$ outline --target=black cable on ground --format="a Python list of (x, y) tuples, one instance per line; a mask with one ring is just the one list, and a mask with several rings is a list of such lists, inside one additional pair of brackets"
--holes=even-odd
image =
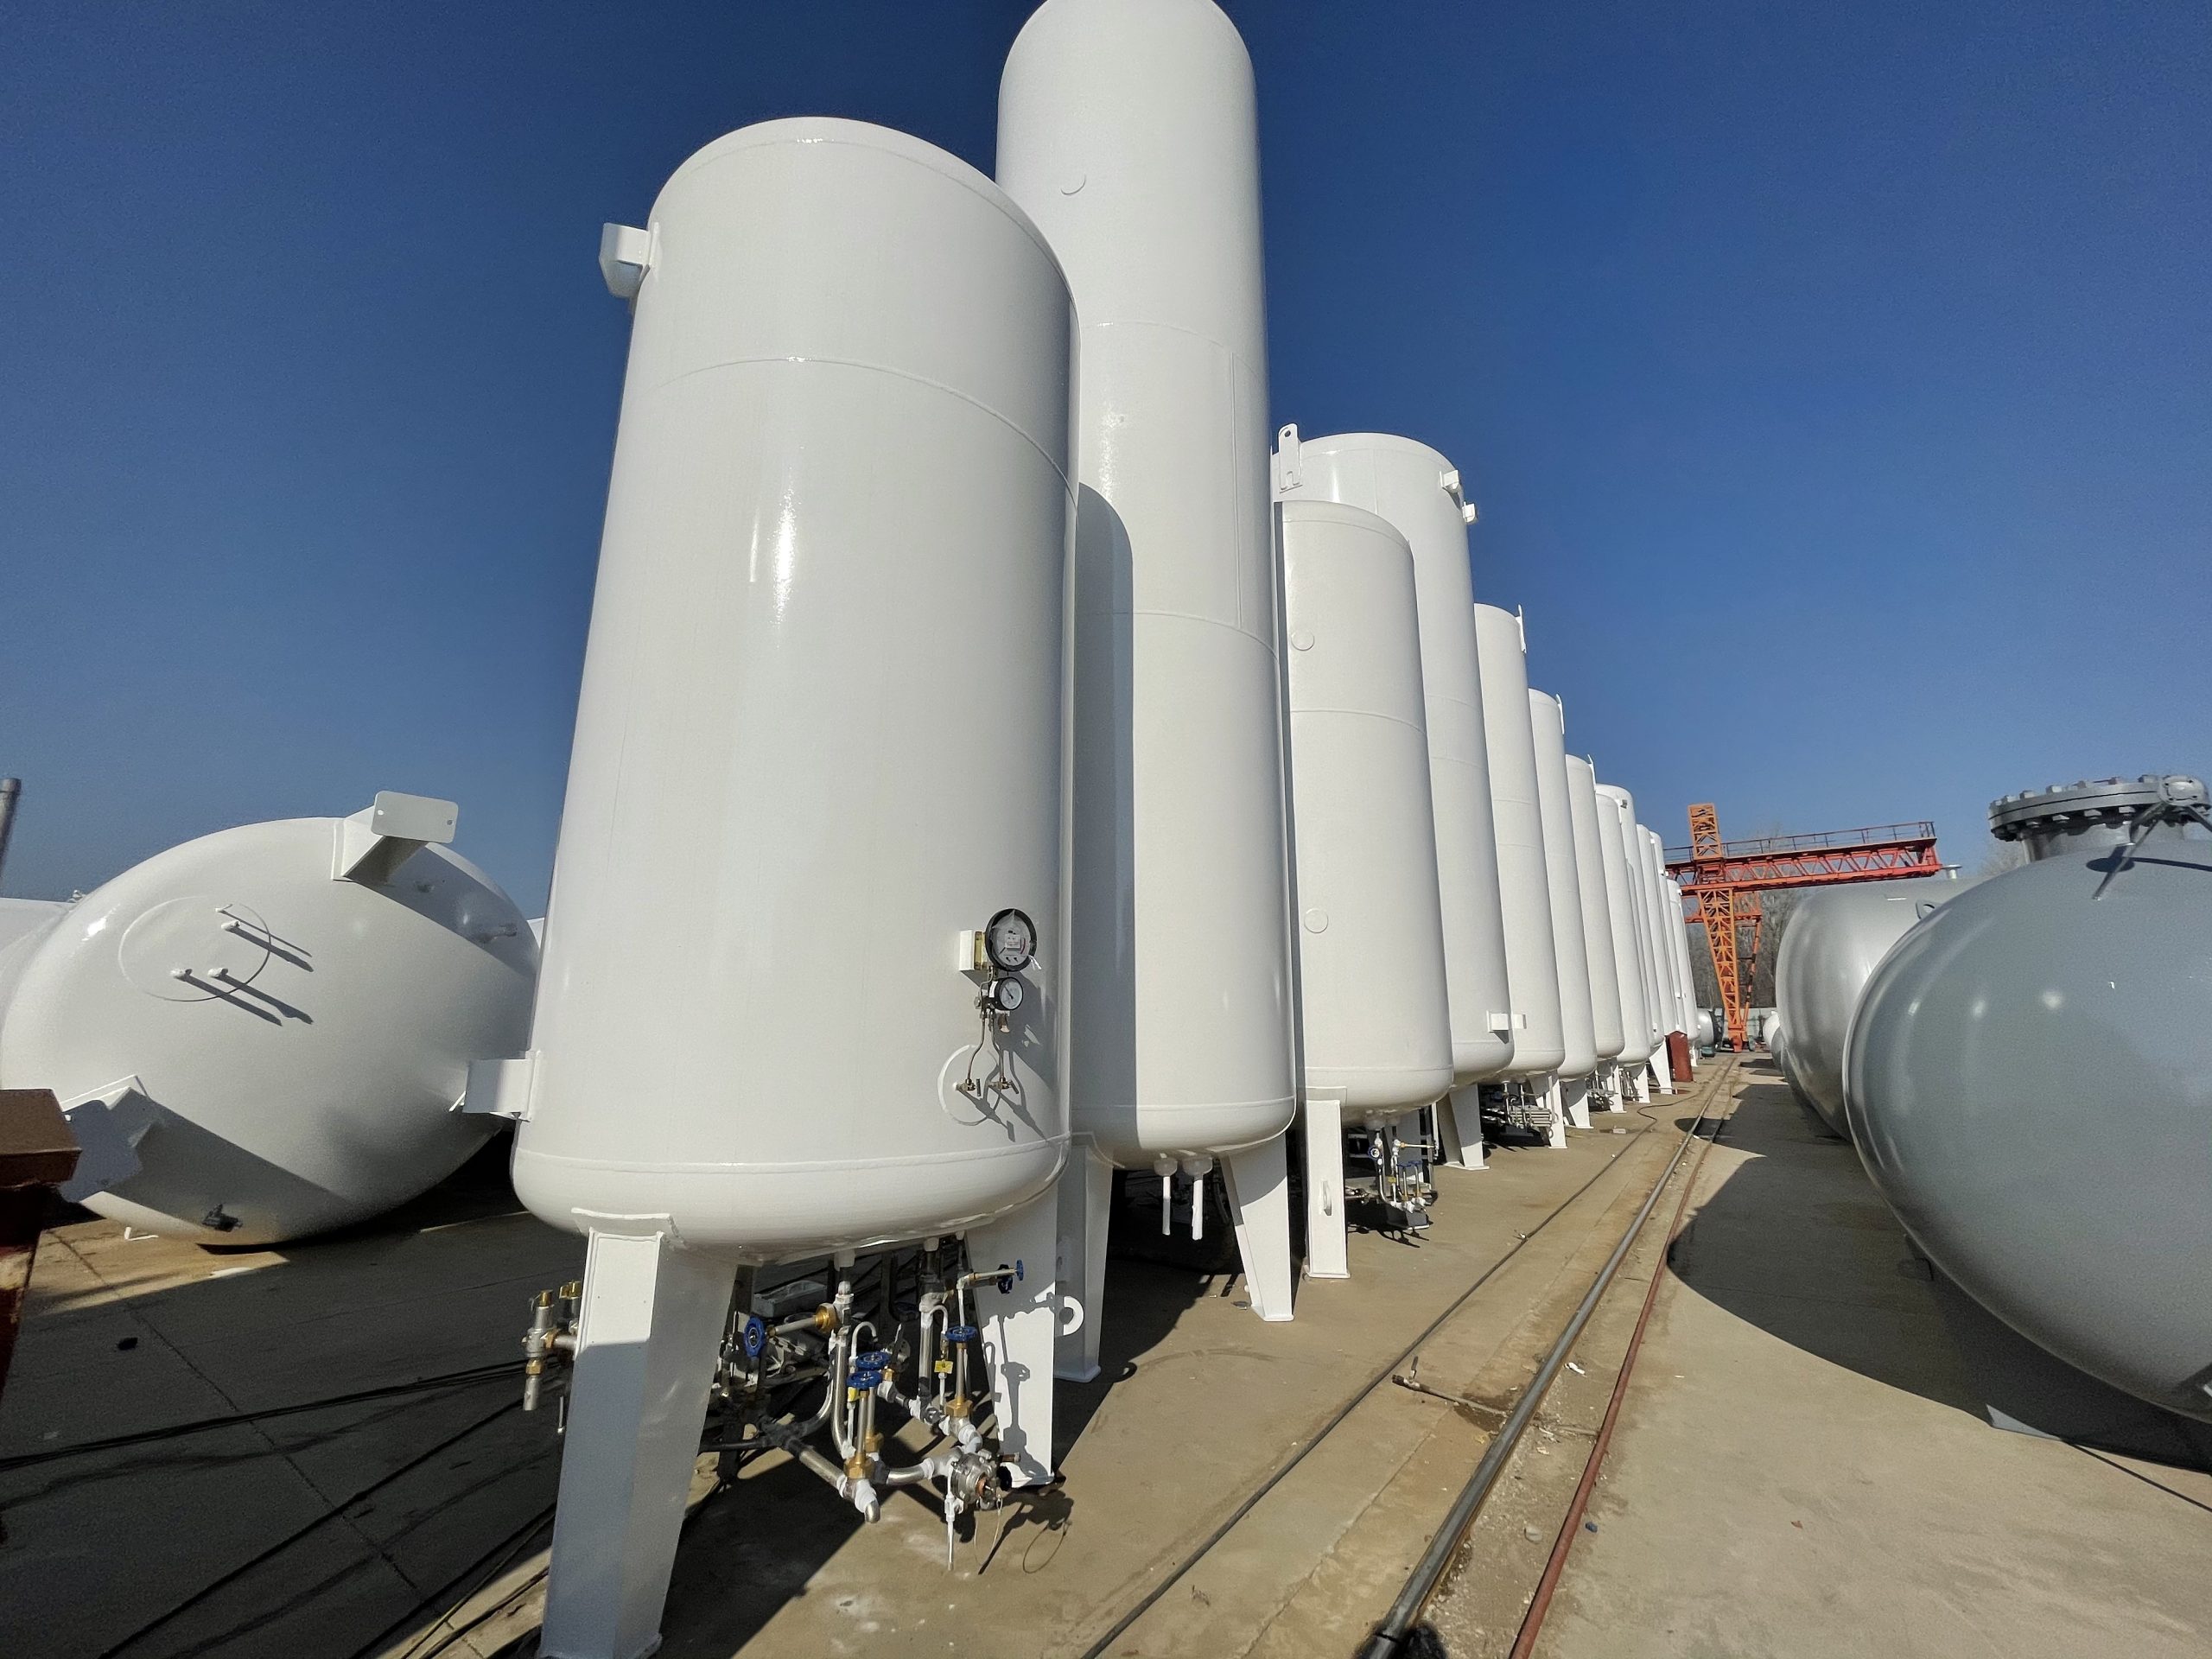
[[(510, 1400), (349, 1496), (103, 1649), (99, 1659), (115, 1659), (128, 1649), (334, 1519), (339, 1518), (349, 1509), (515, 1408), (518, 1402)], [(233, 1632), (226, 1632), (216, 1640), (226, 1641)]]
[(171, 1440), (224, 1428), (276, 1420), (282, 1417), (500, 1378), (518, 1379), (522, 1370), (518, 1363), (504, 1363), (266, 1409), (237, 1413), (0, 1459), (0, 1474), (60, 1459)]
[[(1601, 1179), (1629, 1147), (1624, 1147), (1465, 1290), (1403, 1350), (1363, 1385), (1301, 1446), (1252, 1492), (1153, 1588), (1083, 1653), (1080, 1659), (1097, 1659), (1178, 1582), (1364, 1402), (1395, 1375), (1399, 1369), (1532, 1240)], [(1629, 1142), (1646, 1133), (1648, 1129), (1633, 1132)]]

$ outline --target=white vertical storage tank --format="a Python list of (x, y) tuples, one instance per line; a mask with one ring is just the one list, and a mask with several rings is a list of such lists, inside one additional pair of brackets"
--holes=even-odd
[(1566, 1056), (1559, 1067), (1567, 1116), (1580, 1126), (1587, 1127), (1587, 1080), (1596, 1070), (1597, 1055), (1587, 954), (1582, 924), (1580, 885), (1566, 767), (1563, 706), (1549, 694), (1532, 689), (1527, 701), (1536, 756), (1540, 806)]
[(1621, 1085), (1644, 1096), (1643, 1077), (1651, 1045), (1646, 1016), (1643, 973), (1636, 917), (1635, 890), (1629, 863), (1618, 791), (1593, 781), (1592, 803), (1596, 812), (1622, 1019)]
[(1664, 992), (1662, 1015), (1665, 1031), (1686, 1034), (1689, 1027), (1688, 998), (1681, 982), (1680, 943), (1682, 928), (1680, 892), (1666, 874), (1663, 842), (1656, 832), (1642, 825), (1655, 912), (1655, 937), (1660, 943)]
[[(1694, 1040), (1696, 1006), (1694, 975), (1689, 954), (1683, 889), (1680, 880), (1669, 874), (1664, 879), (1669, 937), (1672, 942), (1676, 969), (1678, 1029), (1690, 1040), (1688, 1045), (1694, 1070), (1697, 1045)], [(1664, 844), (1659, 848), (1663, 872), (1664, 868)]]
[(1303, 439), (1289, 427), (1283, 432), (1277, 465), (1276, 491), (1284, 500), (1319, 499), (1364, 509), (1389, 522), (1411, 547), (1420, 616), (1419, 652), (1452, 1015), (1455, 1084), (1465, 1085), (1499, 1076), (1512, 1055), (1511, 1004), (1480, 685), (1477, 670), (1467, 530), (1471, 514), (1456, 468), (1441, 453), (1410, 439), (1371, 432)]
[(1566, 760), (1573, 823), (1592, 1012), (1594, 1044), (1602, 1078), (1621, 1058), (1625, 1046), (1621, 976), (1616, 956), (1593, 767), (1585, 756), (1567, 755)]
[(1529, 721), (1524, 636), (1520, 617), (1493, 606), (1476, 604), (1473, 610), (1515, 1026), (1507, 1077), (1548, 1079), (1567, 1058), (1534, 738)]
[[(627, 1657), (652, 1648), (737, 1266), (970, 1229), (1047, 1192), (1065, 1153), (1064, 604), (1072, 505), (1072, 301), (1052, 251), (1029, 220), (980, 172), (912, 137), (846, 120), (776, 120), (725, 135), (677, 168), (640, 231), (608, 226), (601, 263), (635, 315), (530, 1054), (485, 1086), (518, 1125), (516, 1188), (541, 1217), (589, 1235), (543, 1651)], [(965, 934), (1014, 909), (1030, 918), (1038, 946), (1003, 1021), (987, 1011)]]
[(1319, 1278), (1345, 1275), (1342, 1135), (1346, 1122), (1380, 1131), (1443, 1095), (1452, 1084), (1453, 1050), (1422, 696), (1414, 561), (1404, 537), (1375, 514), (1322, 500), (1291, 500), (1280, 509), (1298, 906), (1300, 1028), (1306, 1114), (1308, 1272)]
[(1672, 1057), (1666, 1036), (1677, 1027), (1675, 982), (1661, 889), (1662, 881), (1658, 836), (1639, 822), (1632, 826), (1641, 853), (1641, 871), (1647, 916), (1647, 936), (1655, 970), (1655, 1050), (1651, 1064), (1662, 1091), (1672, 1092), (1672, 1084), (1681, 1081), (1672, 1072)]
[[(1601, 802), (1609, 803), (1621, 835), (1624, 869), (1639, 984), (1637, 998), (1629, 1014), (1633, 1030), (1644, 1046), (1643, 1063), (1665, 1090), (1667, 1084), (1659, 1015), (1661, 983), (1652, 936), (1646, 871), (1632, 798), (1624, 788), (1600, 784), (1596, 790)], [(1639, 1098), (1648, 1098), (1641, 1075), (1637, 1080)]]
[(1062, 1353), (1063, 1374), (1082, 1376), (1096, 1367), (1109, 1172), (1100, 1161), (1200, 1179), (1222, 1154), (1255, 1311), (1270, 1320), (1291, 1316), (1288, 1180), (1281, 1135), (1294, 1115), (1287, 833), (1272, 525), (1256, 117), (1251, 65), (1234, 25), (1207, 0), (1047, 0), (1027, 21), (1010, 51), (1001, 85), (997, 158), (1000, 183), (1035, 220), (1065, 269), (1081, 320), (1078, 518), (1075, 610), (1071, 1119), (1087, 1155), (1063, 1185), (1063, 1262), (1083, 1264), (1091, 1314)]

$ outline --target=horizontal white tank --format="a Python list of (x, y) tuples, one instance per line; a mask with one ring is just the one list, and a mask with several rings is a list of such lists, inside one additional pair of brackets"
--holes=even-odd
[(1027, 22), (1009, 53), (1001, 86), (996, 160), (1000, 182), (1042, 230), (1065, 270), (1081, 320), (1081, 484), (1076, 607), (1071, 1123), (1113, 1161), (1133, 1166), (1243, 1147), (1279, 1135), (1294, 1115), (1288, 886), (1271, 493), (1256, 107), (1250, 61), (1233, 24), (1205, 0), (1047, 0)]
[(1641, 1065), (1651, 1054), (1652, 1042), (1646, 1010), (1645, 979), (1635, 887), (1627, 853), (1627, 842), (1619, 790), (1593, 783), (1593, 804), (1597, 815), (1607, 905), (1622, 1016), (1623, 1044), (1619, 1058), (1625, 1065)]
[(6, 1007), (16, 982), (39, 942), (52, 930), (68, 906), (61, 901), (37, 900), (0, 898), (0, 1022), (4, 1022)]
[(1585, 1077), (1595, 1071), (1598, 1060), (1587, 950), (1583, 928), (1580, 882), (1566, 763), (1563, 706), (1551, 694), (1532, 690), (1527, 698), (1536, 755), (1538, 786), (1565, 1053), (1558, 1074), (1567, 1078)]
[(1508, 1076), (1536, 1077), (1555, 1073), (1567, 1056), (1534, 739), (1529, 717), (1525, 644), (1520, 617), (1493, 606), (1472, 607), (1485, 730), (1515, 1027)]
[(1414, 557), (1403, 537), (1376, 515), (1325, 501), (1292, 500), (1281, 508), (1300, 950), (1302, 1062), (1307, 1089), (1342, 1090), (1344, 1121), (1377, 1128), (1440, 1097), (1453, 1084), (1452, 1048), (1422, 697)]
[(1411, 547), (1420, 612), (1419, 665), (1427, 721), (1429, 777), (1451, 1008), (1455, 1082), (1463, 1085), (1500, 1076), (1512, 1056), (1511, 1001), (1481, 692), (1477, 668), (1465, 502), (1456, 469), (1441, 453), (1410, 439), (1371, 432), (1300, 439), (1288, 428), (1277, 461), (1276, 492), (1284, 499), (1319, 499), (1368, 510), (1393, 524)]
[(1593, 769), (1586, 758), (1569, 754), (1565, 758), (1588, 978), (1595, 1051), (1601, 1064), (1619, 1059), (1626, 1044), (1622, 1013), (1622, 981), (1616, 959)]
[[(851, 121), (806, 118), (746, 127), (698, 150), (666, 182), (644, 232), (609, 231), (609, 246), (634, 252), (635, 318), (550, 910), (531, 1054), (502, 1103), (524, 1110), (513, 1166), (518, 1192), (541, 1217), (581, 1230), (642, 1225), (729, 1257), (764, 1262), (950, 1231), (1005, 1211), (1046, 1188), (1064, 1156), (1063, 630), (1072, 491), (1072, 303), (1053, 255), (1031, 222), (982, 173), (914, 137)], [(1003, 1028), (978, 1005), (989, 974), (964, 936), (1017, 909), (1037, 939)]]
[(445, 848), (456, 817), (451, 804), (387, 794), (355, 819), (305, 818), (253, 823), (194, 839), (142, 862), (78, 900), (29, 939), (0, 1029), (0, 1087), (51, 1089), (66, 1108), (83, 1154), (69, 1194), (101, 1215), (169, 1236), (222, 1244), (266, 1244), (346, 1225), (405, 1202), (447, 1175), (489, 1138), (495, 1123), (456, 1111), (472, 1061), (513, 1052), (525, 1035), (538, 952), (520, 911), (483, 873)]

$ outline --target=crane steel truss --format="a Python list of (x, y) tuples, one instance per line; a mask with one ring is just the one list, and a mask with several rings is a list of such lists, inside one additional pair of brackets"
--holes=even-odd
[[(1763, 924), (1758, 895), (1768, 891), (1941, 874), (1933, 822), (1894, 823), (1846, 831), (1723, 842), (1713, 804), (1697, 804), (1689, 808), (1691, 845), (1667, 850), (1668, 873), (1681, 880), (1687, 906), (1686, 922), (1703, 924), (1723, 1001), (1729, 1043), (1740, 1049), (1748, 1043), (1745, 962), (1756, 960)], [(1751, 956), (1742, 955), (1740, 930), (1751, 929)]]

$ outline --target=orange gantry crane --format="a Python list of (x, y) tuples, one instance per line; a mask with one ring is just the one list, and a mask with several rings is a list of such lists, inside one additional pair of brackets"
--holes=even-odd
[[(1846, 831), (1723, 842), (1713, 803), (1689, 807), (1690, 846), (1668, 849), (1668, 871), (1681, 880), (1688, 906), (1686, 922), (1702, 922), (1724, 1005), (1727, 1041), (1738, 1049), (1748, 1044), (1745, 963), (1757, 958), (1762, 927), (1760, 894), (1779, 890), (1939, 874), (1943, 868), (1936, 857), (1935, 825), (1929, 821), (1873, 826)], [(1750, 931), (1749, 953), (1743, 950), (1743, 932)]]

